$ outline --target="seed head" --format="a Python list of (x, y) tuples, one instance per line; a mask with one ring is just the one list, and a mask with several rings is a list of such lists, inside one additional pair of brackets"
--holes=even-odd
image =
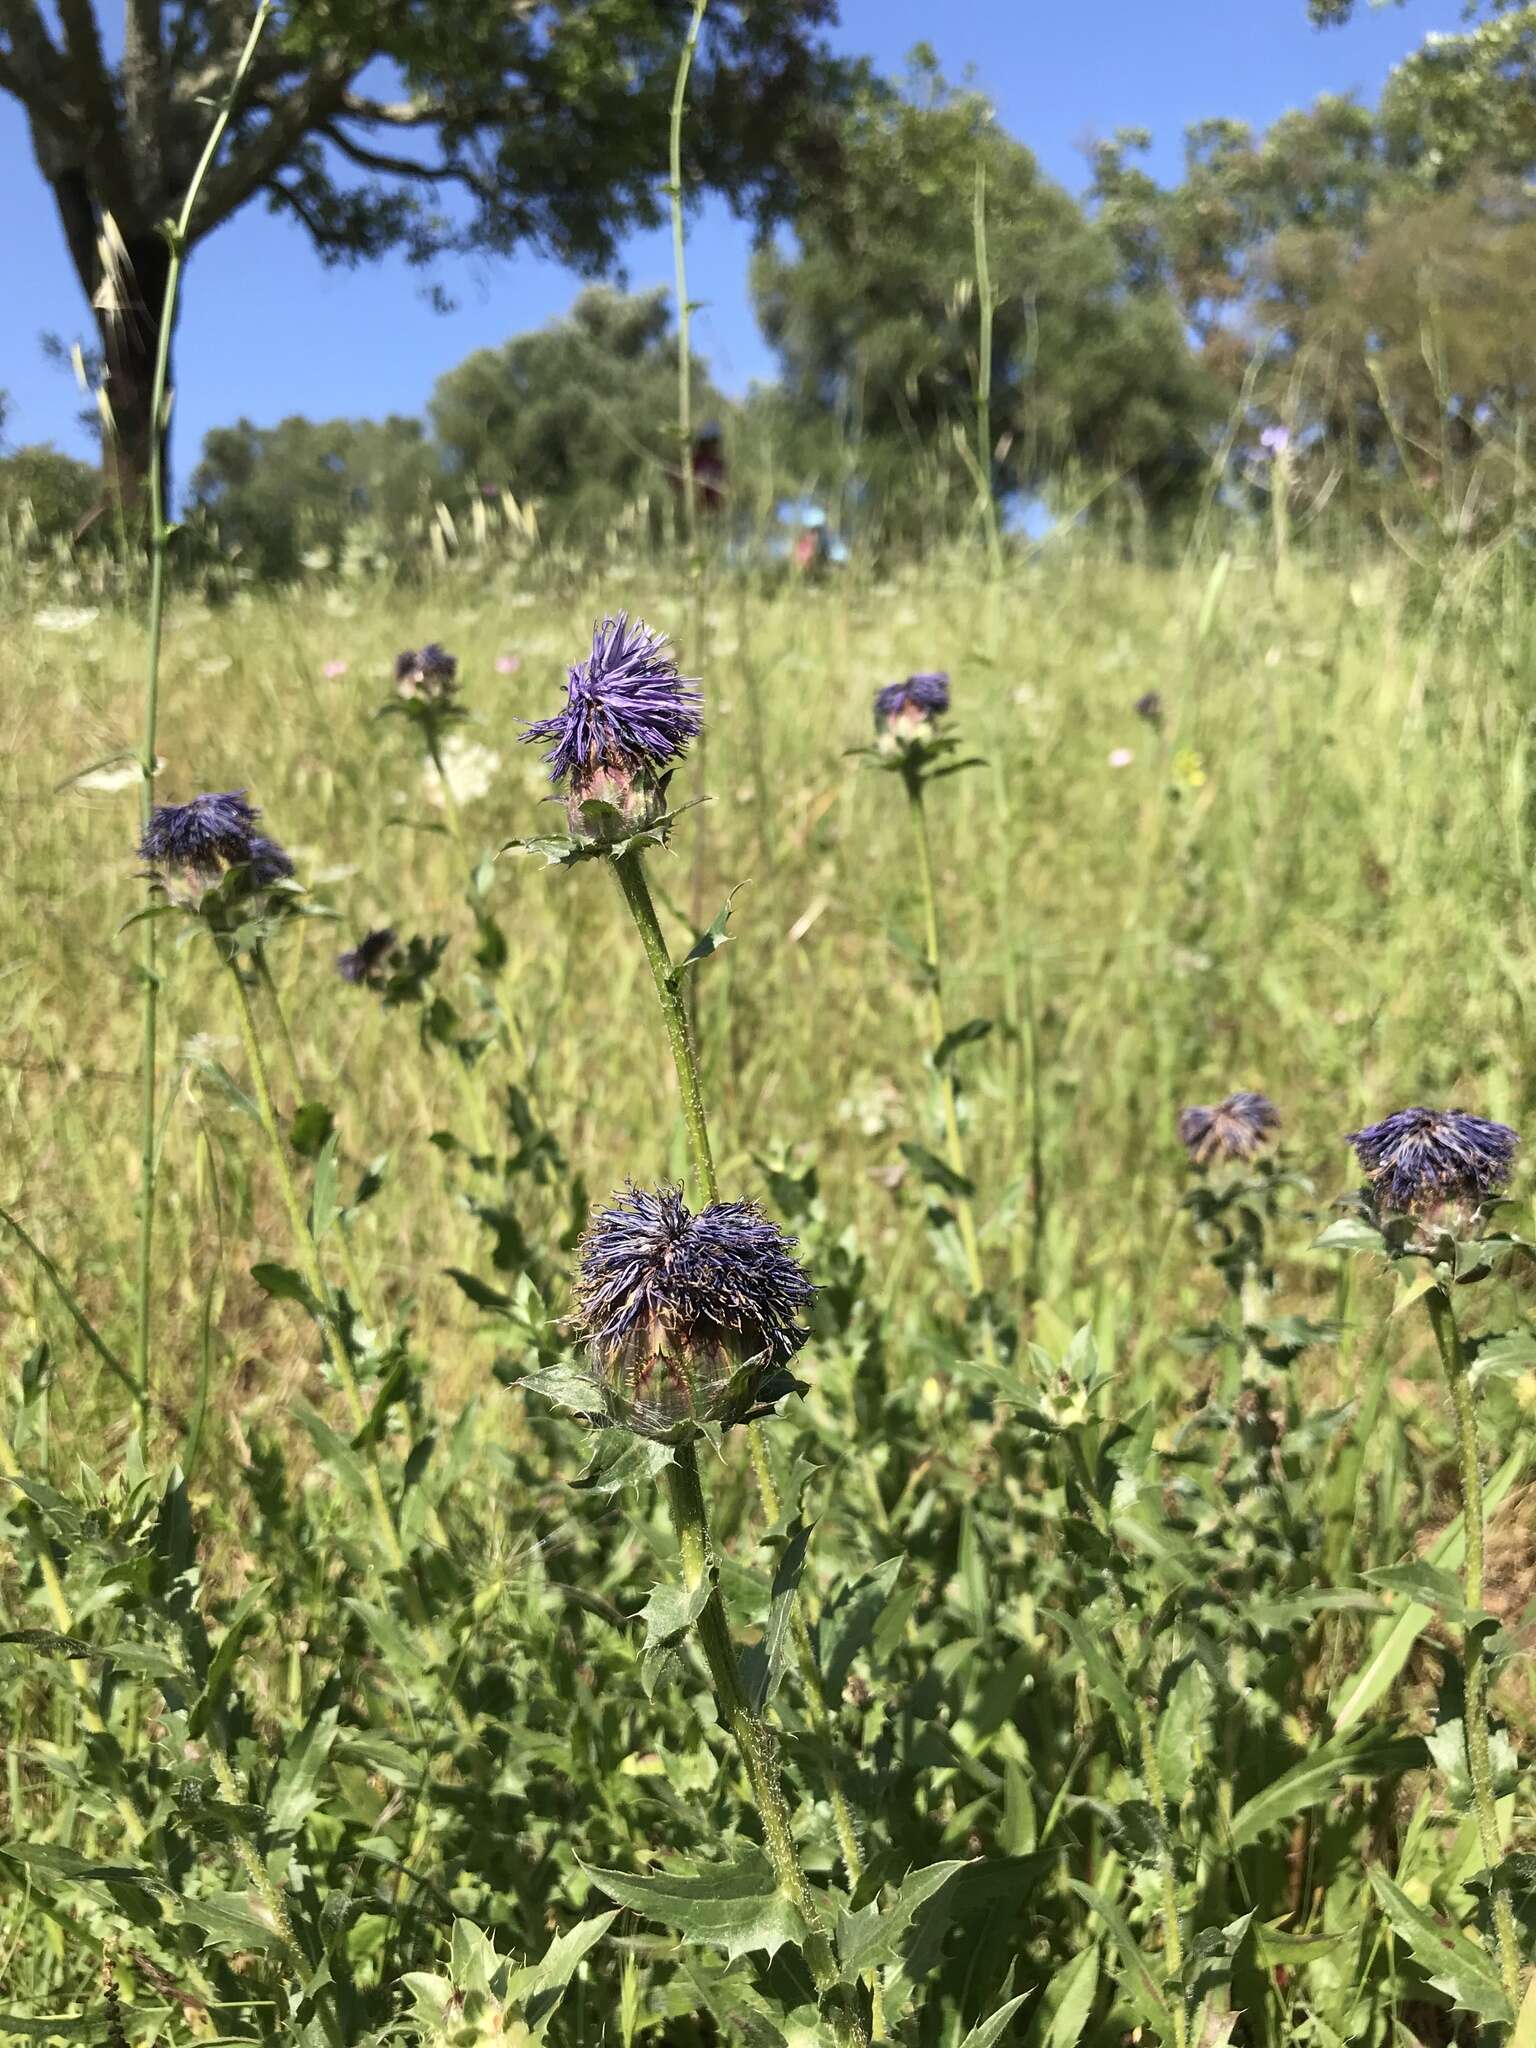
[(407, 701), (416, 700), (432, 703), (445, 703), (457, 693), (457, 659), (437, 643), (430, 643), (419, 650), (406, 650), (397, 657), (395, 668), (396, 685), (399, 696)]
[(1378, 1209), (1386, 1215), (1428, 1215), (1448, 1204), (1475, 1208), (1499, 1195), (1508, 1180), (1520, 1136), (1510, 1127), (1457, 1109), (1439, 1111), (1419, 1106), (1397, 1111), (1376, 1124), (1348, 1134)]
[(704, 1421), (730, 1425), (755, 1413), (773, 1370), (785, 1366), (808, 1339), (799, 1317), (815, 1295), (784, 1234), (751, 1202), (722, 1202), (691, 1214), (676, 1187), (652, 1192), (630, 1186), (592, 1220), (582, 1241), (574, 1321), (587, 1346), (593, 1374), (630, 1428), (663, 1439)]
[(1196, 1106), (1185, 1109), (1178, 1118), (1178, 1134), (1194, 1165), (1202, 1168), (1216, 1161), (1245, 1162), (1255, 1157), (1281, 1122), (1278, 1110), (1266, 1096), (1254, 1091), (1238, 1091), (1215, 1106)]
[(398, 938), (393, 928), (382, 928), (370, 932), (352, 949), (340, 955), (336, 963), (338, 973), (344, 981), (354, 985), (378, 986), (387, 975), (391, 961), (398, 951)]
[(916, 674), (882, 688), (874, 698), (874, 714), (877, 737), (892, 742), (908, 741), (932, 725), (950, 709), (950, 682), (947, 673), (933, 672)]

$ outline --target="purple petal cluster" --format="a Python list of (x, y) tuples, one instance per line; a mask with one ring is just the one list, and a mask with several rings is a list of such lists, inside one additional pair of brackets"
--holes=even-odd
[(763, 1355), (778, 1365), (787, 1362), (808, 1339), (799, 1319), (816, 1292), (792, 1254), (792, 1242), (752, 1202), (714, 1203), (695, 1214), (687, 1209), (679, 1188), (646, 1191), (632, 1185), (592, 1219), (582, 1241), (576, 1293), (576, 1324), (598, 1358), (617, 1353), (637, 1339), (658, 1350), (676, 1344), (695, 1350), (724, 1346), (741, 1359)]
[(353, 985), (371, 984), (381, 976), (398, 947), (397, 935), (392, 928), (380, 928), (366, 934), (355, 947), (341, 954), (336, 961), (337, 972), (343, 980)]
[(1380, 1210), (1388, 1214), (1416, 1214), (1448, 1202), (1480, 1203), (1499, 1195), (1508, 1180), (1520, 1135), (1506, 1125), (1457, 1109), (1438, 1111), (1420, 1105), (1395, 1112), (1379, 1122), (1348, 1135)]
[(1274, 1104), (1261, 1092), (1240, 1090), (1216, 1105), (1187, 1107), (1178, 1117), (1178, 1135), (1195, 1165), (1203, 1167), (1216, 1161), (1241, 1162), (1254, 1158), (1280, 1124), (1280, 1115)]
[(245, 790), (200, 794), (184, 804), (155, 806), (139, 842), (139, 857), (153, 867), (192, 869), (214, 877), (230, 866), (252, 862), (268, 851), (280, 851), (256, 829), (260, 812), (248, 802)]
[(202, 794), (183, 804), (155, 806), (139, 842), (139, 856), (157, 873), (180, 877), (190, 902), (199, 899), (204, 890), (231, 868), (243, 869), (246, 887), (261, 888), (294, 875), (294, 862), (277, 842), (256, 829), (261, 813), (247, 801), (245, 790)]
[(945, 672), (915, 674), (881, 689), (874, 698), (874, 713), (877, 730), (888, 731), (914, 730), (947, 713), (950, 707), (950, 679)]
[(595, 627), (590, 657), (569, 667), (566, 708), (552, 717), (529, 724), (521, 736), (526, 743), (553, 742), (545, 757), (554, 784), (573, 776), (586, 781), (600, 772), (624, 776), (655, 775), (679, 758), (702, 729), (701, 696), (693, 680), (682, 678), (666, 637), (620, 611)]
[(395, 675), (399, 696), (408, 699), (420, 698), (433, 701), (442, 701), (453, 695), (457, 688), (457, 659), (437, 643), (429, 643), (419, 650), (405, 650), (396, 658)]

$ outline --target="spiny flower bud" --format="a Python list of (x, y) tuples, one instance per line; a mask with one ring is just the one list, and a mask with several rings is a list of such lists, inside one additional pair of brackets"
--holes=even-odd
[(928, 731), (950, 709), (950, 682), (946, 672), (916, 674), (881, 689), (874, 698), (874, 715), (877, 740), (886, 748), (896, 748)]
[(1178, 1118), (1178, 1134), (1194, 1165), (1203, 1168), (1215, 1162), (1245, 1162), (1254, 1158), (1280, 1124), (1279, 1112), (1267, 1097), (1255, 1091), (1238, 1091), (1215, 1106), (1196, 1106), (1185, 1109)]
[[(594, 842), (624, 838), (653, 824), (666, 813), (666, 773), (702, 729), (699, 692), (691, 679), (681, 678), (666, 638), (620, 612), (595, 627), (590, 657), (569, 667), (566, 707), (555, 716), (529, 724), (522, 735), (524, 742), (553, 741), (545, 757), (553, 784), (563, 786), (571, 833)], [(607, 808), (588, 812), (588, 804)]]
[(681, 1441), (707, 1423), (728, 1427), (763, 1411), (794, 1386), (783, 1370), (808, 1338), (799, 1318), (815, 1294), (784, 1235), (753, 1203), (722, 1201), (691, 1214), (678, 1188), (649, 1192), (631, 1185), (592, 1220), (582, 1240), (574, 1322), (587, 1350), (592, 1377), (602, 1392), (607, 1419), (659, 1441)]
[(1457, 1109), (1439, 1111), (1416, 1105), (1346, 1136), (1366, 1174), (1370, 1195), (1378, 1213), (1387, 1216), (1412, 1216), (1442, 1221), (1450, 1228), (1471, 1227), (1479, 1210), (1504, 1190), (1520, 1136), (1510, 1127)]

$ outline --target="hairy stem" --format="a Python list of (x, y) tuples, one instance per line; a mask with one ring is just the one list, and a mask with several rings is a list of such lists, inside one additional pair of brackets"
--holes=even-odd
[[(845, 2048), (864, 2048), (868, 2035), (842, 1981), (818, 1905), (795, 1846), (774, 1736), (753, 1711), (740, 1672), (719, 1587), (713, 1583), (695, 1627), (710, 1673), (721, 1721), (738, 1745), (763, 1827), (766, 1848), (781, 1892), (806, 1924), (803, 1952), (839, 2043)], [(679, 1447), (666, 1471), (668, 1501), (681, 1552), (685, 1588), (692, 1594), (716, 1576), (696, 1452), (691, 1444)]]

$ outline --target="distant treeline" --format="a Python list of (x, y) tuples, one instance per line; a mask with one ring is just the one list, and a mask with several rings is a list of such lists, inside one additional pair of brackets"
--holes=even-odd
[[(901, 543), (964, 529), (990, 501), (1039, 498), (1087, 516), (1116, 505), (1174, 525), (1203, 505), (1263, 502), (1280, 448), (1295, 506), (1395, 528), (1478, 533), (1504, 522), (1525, 491), (1529, 407), (1536, 382), (1536, 8), (1518, 8), (1427, 46), (1395, 72), (1377, 109), (1330, 97), (1256, 135), (1237, 122), (1207, 122), (1188, 134), (1183, 181), (1161, 187), (1139, 167), (1147, 136), (1128, 131), (1097, 147), (1084, 200), (1050, 180), (977, 91), (951, 89), (921, 52), (901, 93), (869, 85), (844, 110), (836, 177), (805, 187), (788, 232), (760, 237), (752, 274), (758, 317), (780, 361), (780, 380), (732, 403), (695, 364), (694, 420), (720, 424), (727, 464), (726, 523), (746, 527), (783, 495), (817, 494), (872, 540)], [(438, 380), (424, 420), (239, 422), (209, 434), (190, 484), (193, 521), (263, 574), (287, 577), (363, 532), (382, 548), (510, 506), (529, 534), (574, 545), (627, 527), (664, 534), (679, 501), (675, 336), (666, 292), (631, 296), (600, 286), (583, 291), (566, 318), (470, 356)], [(95, 470), (31, 448), (0, 461), (0, 517), (27, 501), (37, 531), (77, 530), (102, 496)], [(983, 288), (990, 293), (990, 404), (981, 429)]]

